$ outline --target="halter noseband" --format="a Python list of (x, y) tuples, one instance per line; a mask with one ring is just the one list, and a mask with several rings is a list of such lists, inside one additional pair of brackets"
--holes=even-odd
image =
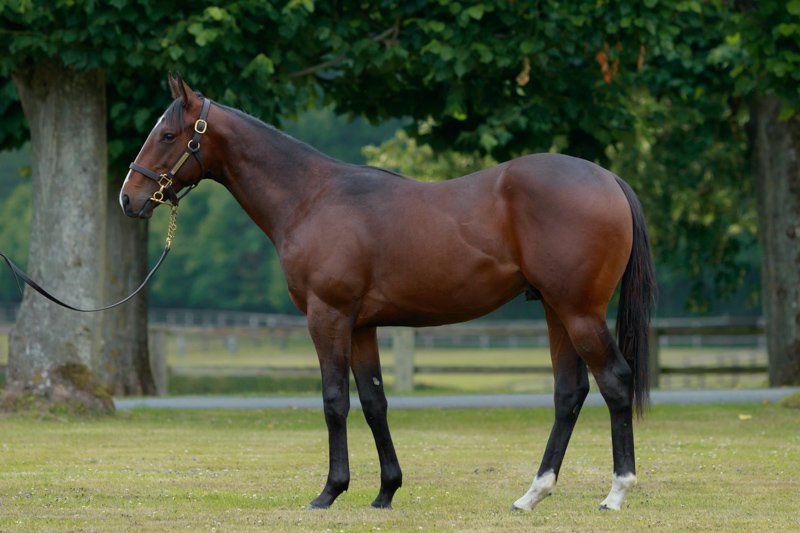
[(179, 201), (195, 187), (197, 183), (192, 184), (182, 195), (178, 196), (173, 186), (173, 179), (188, 158), (192, 155), (196, 158), (201, 169), (201, 180), (205, 175), (205, 169), (199, 152), (200, 148), (200, 138), (207, 130), (207, 117), (211, 102), (208, 98), (203, 98), (203, 104), (200, 117), (194, 124), (194, 133), (183, 153), (168, 172), (159, 174), (134, 162), (129, 165), (129, 169), (136, 171), (158, 183), (159, 188), (149, 199), (160, 204), (170, 203), (174, 206), (178, 205)]

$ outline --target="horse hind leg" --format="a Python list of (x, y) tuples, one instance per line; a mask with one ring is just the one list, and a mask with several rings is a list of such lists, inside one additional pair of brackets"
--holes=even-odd
[(556, 483), (568, 444), (581, 409), (589, 390), (588, 374), (586, 365), (573, 346), (563, 325), (546, 303), (545, 307), (555, 383), (554, 401), (555, 407), (555, 418), (541, 464), (529, 490), (512, 505), (512, 510), (531, 510), (541, 501), (551, 493)]
[(633, 383), (633, 374), (629, 365), (622, 355), (603, 318), (588, 316), (577, 316), (566, 322), (568, 333), (581, 358), (586, 362), (596, 381), (610, 413), (613, 463), (612, 487), (608, 495), (599, 506), (601, 510), (619, 510), (627, 494), (636, 484), (634, 444), (632, 421)]

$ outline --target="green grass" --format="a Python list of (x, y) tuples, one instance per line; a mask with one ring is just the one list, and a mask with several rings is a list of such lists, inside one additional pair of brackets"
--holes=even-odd
[(447, 410), (391, 411), (391, 424), (406, 480), (390, 512), (369, 509), (378, 487), (378, 464), (369, 431), (359, 412), (350, 415), (351, 487), (328, 512), (303, 510), (324, 484), (327, 462), (326, 435), (321, 411), (135, 411), (89, 420), (0, 417), (0, 531), (232, 531), (253, 530), (276, 531), (556, 531), (797, 531), (800, 527), (800, 411), (772, 405), (735, 406), (655, 407), (646, 420), (636, 425), (639, 483), (619, 514), (595, 510), (609, 489), (611, 465), (607, 412), (599, 408), (586, 408), (578, 423), (556, 491), (531, 513), (511, 513), (508, 506), (528, 488), (550, 430), (551, 409)]

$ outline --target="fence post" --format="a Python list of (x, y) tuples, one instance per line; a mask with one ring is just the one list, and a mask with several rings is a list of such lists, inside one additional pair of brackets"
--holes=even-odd
[(660, 346), (658, 329), (652, 325), (649, 330), (648, 343), (649, 356), (648, 367), (650, 387), (655, 388), (659, 387), (660, 371), (660, 361), (659, 352)]
[(415, 332), (413, 328), (398, 327), (392, 328), (392, 336), (395, 359), (395, 383), (394, 387), (396, 391), (405, 392), (413, 390), (414, 355), (415, 341)]
[(156, 390), (156, 395), (163, 396), (167, 394), (167, 376), (166, 353), (166, 333), (163, 328), (155, 327), (151, 327), (149, 331), (149, 341), (150, 339), (149, 354), (150, 364)]

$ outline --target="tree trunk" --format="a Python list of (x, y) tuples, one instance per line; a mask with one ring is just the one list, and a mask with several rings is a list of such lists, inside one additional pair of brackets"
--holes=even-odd
[(759, 238), (762, 251), (762, 298), (766, 324), (770, 385), (800, 385), (800, 160), (800, 117), (796, 116), (784, 122), (778, 119), (781, 108), (780, 101), (773, 97), (759, 96), (753, 100), (751, 107), (754, 170), (758, 199)]
[[(28, 267), (29, 273), (57, 296), (79, 307), (93, 307), (105, 302), (105, 228), (107, 197), (106, 107), (104, 74), (100, 71), (74, 71), (55, 61), (47, 61), (14, 73), (13, 78), (31, 131), (33, 209)], [(4, 406), (14, 408), (20, 395), (32, 395), (48, 403), (65, 403), (96, 411), (111, 411), (113, 406), (108, 389), (94, 374), (103, 342), (102, 314), (72, 312), (56, 306), (26, 288), (15, 326), (9, 336), (8, 374)]]
[[(106, 313), (104, 324), (104, 347), (97, 370), (98, 377), (110, 385), (115, 395), (151, 395), (157, 393), (149, 361), (147, 309), (146, 291), (144, 291), (127, 303)], [(119, 192), (125, 173), (115, 172), (109, 183), (107, 198), (106, 252), (106, 296), (109, 303), (120, 300), (137, 288), (147, 274), (147, 224), (143, 221), (130, 219), (123, 214), (119, 202)]]

